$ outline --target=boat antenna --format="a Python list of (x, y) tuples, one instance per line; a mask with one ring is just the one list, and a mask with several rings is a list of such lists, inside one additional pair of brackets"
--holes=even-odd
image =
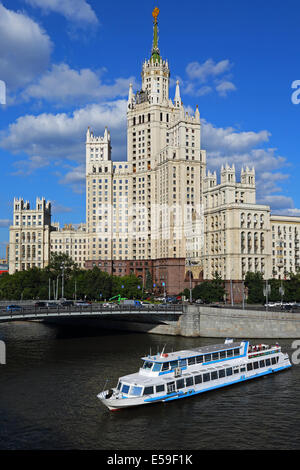
[(161, 356), (163, 354), (166, 346), (166, 343), (163, 347), (163, 349), (161, 353)]
[(104, 384), (102, 392), (103, 391), (104, 391), (107, 383), (108, 381), (108, 380), (107, 378)]

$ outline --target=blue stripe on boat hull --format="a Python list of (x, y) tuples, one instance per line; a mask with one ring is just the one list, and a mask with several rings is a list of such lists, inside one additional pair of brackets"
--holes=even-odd
[(275, 369), (271, 369), (261, 373), (246, 377), (244, 376), (234, 381), (213, 386), (208, 388), (195, 391), (194, 389), (189, 389), (185, 392), (176, 392), (166, 396), (151, 398), (144, 400), (145, 403), (152, 403), (160, 401), (166, 402), (188, 397), (216, 389), (246, 381), (252, 379), (271, 374), (288, 368), (292, 366), (290, 365), (281, 367)]

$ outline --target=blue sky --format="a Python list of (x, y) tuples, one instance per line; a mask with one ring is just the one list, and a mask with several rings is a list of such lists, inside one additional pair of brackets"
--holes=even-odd
[(257, 202), (269, 204), (274, 212), (300, 216), (299, 167), (300, 104), (292, 104), (292, 83), (300, 78), (299, 46), (300, 28), (299, 18), (300, 6), (296, 1), (221, 0), (176, 2), (167, 0), (158, 2), (75, 0), (0, 0), (0, 79), (5, 81), (7, 89), (6, 105), (0, 105), (0, 151), (1, 177), (0, 218), (0, 257), (8, 237), (8, 227), (12, 217), (13, 196), (20, 196), (34, 204), (37, 196), (44, 196), (53, 203), (53, 220), (62, 223), (79, 223), (85, 221), (84, 146), (86, 128), (89, 124), (96, 134), (102, 135), (106, 124), (111, 131), (113, 159), (126, 160), (126, 104), (129, 82), (133, 83), (135, 91), (139, 89), (142, 61), (149, 57), (152, 44), (152, 8), (160, 7), (159, 24), (159, 45), (162, 56), (168, 59), (171, 72), (170, 97), (174, 98), (176, 78), (180, 81), (182, 102), (192, 113), (198, 103), (202, 122), (202, 145), (207, 151), (208, 168), (218, 171), (222, 163), (234, 163), (237, 171), (244, 165), (255, 166), (257, 183)]

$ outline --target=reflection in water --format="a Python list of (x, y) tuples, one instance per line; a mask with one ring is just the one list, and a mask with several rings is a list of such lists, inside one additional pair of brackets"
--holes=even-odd
[[(6, 342), (7, 352), (7, 364), (0, 367), (0, 449), (139, 449), (182, 449), (299, 449), (300, 435), (298, 428), (300, 396), (299, 386), (300, 368), (296, 365), (287, 371), (267, 378), (237, 385), (175, 402), (145, 406), (112, 413), (102, 406), (96, 397), (108, 380), (107, 386), (116, 385), (119, 376), (134, 372), (141, 366), (140, 357), (161, 350), (165, 344), (168, 351), (221, 342), (220, 339), (190, 338), (115, 332), (84, 328), (48, 325), (38, 322), (20, 322), (0, 325), (0, 338)], [(291, 354), (291, 340), (281, 340), (282, 348)]]

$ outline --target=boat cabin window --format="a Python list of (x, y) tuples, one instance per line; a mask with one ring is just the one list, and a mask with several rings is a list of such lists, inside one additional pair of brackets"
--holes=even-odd
[(265, 360), (261, 360), (260, 363), (260, 367), (265, 367)]
[(199, 363), (203, 363), (203, 356), (201, 355), (202, 356), (197, 356), (196, 358), (196, 362)]
[(152, 371), (155, 372), (160, 372), (161, 370), (162, 364), (160, 363), (154, 363)]
[(259, 367), (259, 366), (258, 362), (254, 362), (253, 365), (254, 369), (258, 369)]
[(191, 386), (194, 384), (193, 377), (187, 377), (185, 381), (186, 383), (186, 387)]
[(128, 394), (130, 386), (125, 384), (124, 385), (123, 383), (122, 390), (121, 389), (122, 393)]
[(165, 390), (165, 385), (163, 384), (159, 385), (157, 385), (156, 388), (156, 393), (164, 392)]
[(121, 388), (121, 383), (119, 380), (117, 387), (118, 390), (122, 389)]
[(150, 370), (152, 369), (153, 363), (154, 362), (145, 361), (143, 365), (143, 369)]
[(130, 395), (139, 396), (141, 395), (142, 391), (142, 387), (138, 386), (132, 386), (130, 390)]
[(171, 361), (170, 364), (172, 370), (178, 367), (178, 361), (177, 360), (175, 361)]
[(239, 348), (235, 349), (234, 350), (234, 356), (238, 356), (240, 352), (239, 349)]
[(232, 375), (232, 368), (226, 368), (226, 376), (228, 376)]
[(179, 361), (179, 365), (180, 367), (184, 367), (188, 364), (187, 363), (186, 359), (180, 359)]
[(220, 354), (220, 359), (222, 359), (226, 357), (226, 351), (221, 351)]
[(213, 353), (212, 356), (213, 361), (214, 360), (218, 360), (219, 358), (219, 353)]
[(252, 363), (248, 363), (247, 366), (247, 371), (251, 371), (253, 368), (253, 364)]
[(227, 350), (227, 357), (232, 357), (233, 355), (233, 350), (231, 349), (232, 350)]
[(225, 369), (220, 369), (218, 373), (219, 378), (221, 378), (225, 377)]
[(270, 359), (266, 359), (266, 366), (270, 366), (271, 364), (271, 360)]
[(162, 371), (164, 371), (169, 370), (170, 364), (169, 362), (164, 362), (162, 365)]
[(177, 391), (179, 389), (185, 388), (184, 387), (184, 379), (178, 379), (176, 382)]
[(206, 354), (204, 357), (205, 362), (211, 361), (211, 354)]
[(203, 382), (206, 382), (210, 380), (210, 373), (204, 373), (203, 376)]
[(197, 375), (194, 377), (195, 385), (201, 383), (202, 383), (202, 375)]
[(188, 359), (188, 365), (192, 365), (196, 363), (196, 358), (195, 357), (191, 357), (189, 358)]
[(143, 395), (148, 395), (153, 394), (153, 386), (149, 386), (144, 388), (144, 392)]
[(213, 371), (212, 373), (211, 371), (211, 380), (216, 380), (218, 377), (217, 371)]

